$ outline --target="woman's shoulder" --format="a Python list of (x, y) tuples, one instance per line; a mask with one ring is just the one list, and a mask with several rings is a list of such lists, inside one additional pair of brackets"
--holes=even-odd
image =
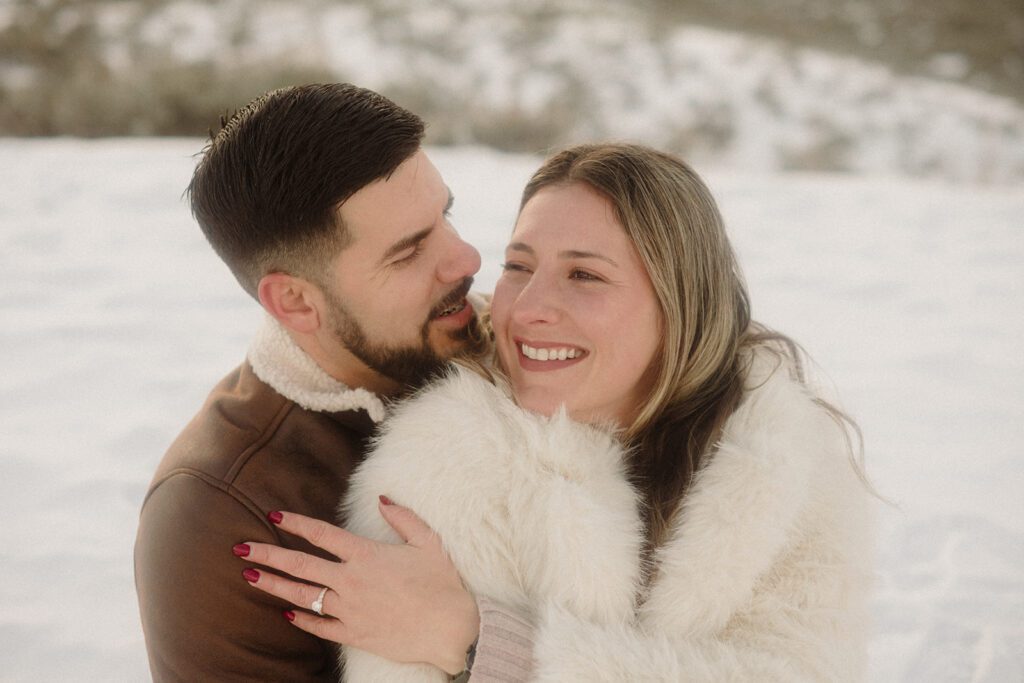
[(461, 415), (497, 416), (506, 412), (506, 407), (514, 404), (508, 384), (502, 377), (485, 366), (481, 366), (479, 370), (457, 364), (450, 364), (440, 376), (427, 384), (412, 395), (391, 405), (384, 429), (390, 430), (418, 419), (437, 424), (433, 418), (440, 418), (440, 426), (448, 426)]
[(554, 476), (584, 484), (602, 479), (621, 477), (623, 449), (609, 430), (574, 422), (562, 411), (548, 417), (526, 411), (515, 403), (506, 381), (497, 372), (487, 377), (468, 367), (453, 365), (444, 375), (394, 407), (371, 446), (370, 453), (362, 468), (365, 477), (371, 472), (395, 472), (408, 479), (412, 474), (434, 482), (444, 480), (454, 487), (460, 481), (469, 481), (478, 488), (493, 480), (506, 481), (508, 477), (533, 479), (538, 476)]
[(562, 409), (550, 417), (533, 413), (518, 406), (507, 381), (501, 374), (486, 367), (477, 368), (453, 363), (443, 376), (429, 384), (407, 400), (396, 405), (381, 430), (377, 443), (409, 439), (430, 440), (438, 437), (464, 444), (514, 444), (517, 451), (527, 458), (562, 459), (568, 462), (584, 453), (591, 458), (594, 451), (608, 451), (611, 457), (617, 457), (619, 446), (611, 429), (574, 422)]
[(503, 388), (466, 369), (452, 367), (441, 377), (431, 382), (413, 395), (389, 406), (389, 414), (370, 443), (366, 456), (350, 477), (341, 514), (350, 530), (377, 538), (386, 538), (389, 532), (376, 510), (377, 495), (384, 493), (397, 502), (413, 509), (434, 528), (444, 528), (449, 520), (465, 514), (465, 507), (480, 503), (478, 499), (500, 485), (502, 468), (497, 464), (503, 461), (510, 441), (502, 415), (513, 404)]
[(823, 376), (798, 347), (787, 340), (760, 343), (744, 350), (745, 369), (743, 393), (740, 403), (729, 421), (750, 430), (761, 432), (766, 423), (770, 423), (775, 429), (782, 428), (786, 434), (805, 439), (810, 435), (834, 436), (838, 426), (833, 418), (837, 412), (836, 401)]
[[(455, 535), (454, 528), (469, 534), (475, 523), (494, 529), (523, 527), (539, 534), (542, 527), (534, 518), (536, 512), (569, 506), (563, 498), (573, 495), (588, 502), (579, 506), (591, 510), (611, 505), (633, 511), (636, 499), (624, 473), (622, 448), (610, 432), (571, 421), (563, 411), (549, 418), (519, 408), (501, 377), (487, 378), (466, 367), (454, 366), (445, 375), (394, 407), (359, 468), (350, 477), (345, 506), (349, 529), (363, 533), (386, 533), (376, 511), (377, 495), (383, 492), (402, 505), (412, 508), (433, 528), (454, 541), (465, 537)], [(474, 521), (466, 518), (466, 510), (474, 510)], [(557, 501), (561, 497), (563, 502), (546, 504), (539, 501)]]
[(794, 520), (808, 510), (820, 496), (865, 498), (851, 451), (851, 441), (840, 413), (816, 394), (813, 387), (788, 355), (771, 348), (754, 348), (751, 353), (743, 395), (736, 409), (726, 421), (714, 452), (697, 476), (686, 506), (712, 506), (726, 503), (739, 517), (744, 509), (758, 529), (766, 523), (778, 530), (791, 528)]
[[(684, 501), (669, 540), (659, 550), (661, 576), (653, 591), (661, 606), (648, 616), (661, 627), (696, 633), (722, 628), (759, 590), (767, 590), (771, 582), (758, 582), (769, 575), (777, 582), (784, 576), (809, 577), (817, 571), (845, 576), (855, 570), (852, 556), (866, 547), (863, 516), (868, 496), (855, 475), (841, 427), (820, 400), (789, 354), (770, 347), (751, 349), (742, 400), (726, 422), (713, 453), (699, 471)], [(808, 563), (791, 559), (799, 548), (809, 551)], [(835, 560), (840, 566), (825, 570), (825, 563)]]

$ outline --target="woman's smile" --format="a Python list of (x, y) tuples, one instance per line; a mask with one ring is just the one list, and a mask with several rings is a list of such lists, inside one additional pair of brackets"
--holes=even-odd
[(576, 364), (584, 360), (589, 352), (578, 346), (561, 342), (535, 341), (529, 341), (516, 338), (515, 342), (518, 350), (518, 358), (520, 366), (526, 371), (542, 372), (562, 369)]
[(524, 205), (507, 251), (504, 272), (496, 285), (491, 308), (497, 351), (520, 406), (537, 413), (552, 414), (563, 405), (575, 420), (626, 425), (648, 389), (646, 375), (660, 343), (660, 309), (645, 267), (606, 197), (583, 183), (545, 187)]

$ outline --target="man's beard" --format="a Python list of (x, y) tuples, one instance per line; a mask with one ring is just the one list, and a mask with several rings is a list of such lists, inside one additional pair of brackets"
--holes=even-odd
[[(391, 347), (370, 341), (363, 327), (330, 288), (322, 288), (330, 308), (330, 324), (335, 337), (354, 355), (369, 368), (400, 383), (409, 389), (418, 388), (439, 374), (449, 360), (438, 355), (431, 346), (429, 341), (430, 323), (440, 312), (464, 299), (474, 279), (469, 277), (430, 312), (420, 329), (419, 344), (402, 347)], [(476, 345), (472, 343), (473, 336), (471, 330), (476, 320), (471, 320), (467, 326), (448, 333), (449, 337), (460, 344), (463, 349), (472, 351)]]

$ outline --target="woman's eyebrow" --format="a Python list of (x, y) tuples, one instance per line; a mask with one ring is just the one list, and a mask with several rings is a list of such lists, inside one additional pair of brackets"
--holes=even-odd
[[(586, 259), (590, 258), (602, 260), (617, 268), (620, 267), (618, 263), (612, 259), (604, 255), (598, 253), (579, 250), (565, 250), (558, 253), (559, 258), (566, 259)], [(522, 242), (512, 242), (507, 246), (507, 250), (522, 252), (536, 257), (536, 251), (530, 246)]]
[(576, 250), (568, 250), (559, 252), (559, 257), (566, 259), (591, 259), (598, 259), (604, 261), (617, 268), (619, 267), (618, 263), (612, 259), (604, 255), (598, 253)]
[(506, 248), (508, 250), (517, 251), (526, 253), (530, 255), (535, 255), (535, 250), (528, 245), (522, 242), (510, 242)]

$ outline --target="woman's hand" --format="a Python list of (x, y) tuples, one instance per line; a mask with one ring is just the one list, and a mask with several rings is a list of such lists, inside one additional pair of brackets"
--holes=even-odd
[(268, 572), (247, 568), (242, 574), (253, 586), (310, 611), (324, 586), (327, 590), (322, 599), (322, 617), (305, 611), (285, 612), (285, 616), (296, 626), (319, 637), (361, 649), (394, 661), (430, 663), (452, 675), (462, 670), (466, 651), (479, 632), (479, 616), (474, 598), (468, 593), (436, 534), (410, 510), (392, 503), (381, 495), (380, 513), (405, 542), (401, 545), (375, 542), (325, 522), (293, 513), (270, 513), (269, 518), (283, 530), (301, 537), (341, 559), (336, 562), (267, 544), (251, 542), (235, 545), (235, 554), (255, 563), (276, 569), (303, 581), (297, 581)]

